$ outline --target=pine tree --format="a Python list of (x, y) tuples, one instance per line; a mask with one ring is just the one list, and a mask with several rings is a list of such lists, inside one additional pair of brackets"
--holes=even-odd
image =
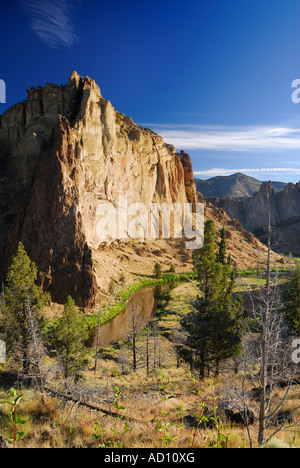
[(65, 304), (63, 314), (54, 333), (54, 340), (58, 355), (60, 361), (63, 369), (65, 379), (78, 376), (86, 364), (87, 351), (84, 344), (88, 337), (88, 332), (84, 324), (80, 313), (76, 308), (74, 300), (69, 296)]
[(300, 265), (297, 265), (295, 273), (289, 288), (284, 295), (284, 298), (286, 302), (285, 310), (286, 320), (293, 334), (300, 337)]
[(16, 254), (12, 258), (12, 262), (7, 274), (4, 300), (2, 304), (7, 349), (11, 356), (15, 361), (22, 362), (22, 369), (23, 375), (29, 376), (33, 362), (36, 362), (36, 348), (34, 352), (33, 350), (36, 346), (37, 336), (41, 337), (43, 324), (43, 318), (42, 311), (49, 298), (36, 284), (37, 276), (37, 269), (35, 265), (28, 256), (22, 243), (19, 243)]

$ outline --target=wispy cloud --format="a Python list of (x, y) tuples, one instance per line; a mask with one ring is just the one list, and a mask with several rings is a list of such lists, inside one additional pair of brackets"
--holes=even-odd
[(147, 126), (151, 128), (162, 136), (166, 142), (173, 144), (177, 149), (216, 151), (247, 152), (276, 151), (296, 149), (300, 149), (300, 128), (294, 128), (274, 126), (241, 127), (225, 126), (181, 125), (169, 125), (147, 124)]
[(50, 47), (55, 49), (72, 46), (76, 42), (77, 38), (73, 21), (73, 9), (78, 1), (64, 0), (42, 0), (38, 1), (34, 0), (21, 0), (20, 3), (25, 12), (30, 16), (30, 27), (37, 36)]

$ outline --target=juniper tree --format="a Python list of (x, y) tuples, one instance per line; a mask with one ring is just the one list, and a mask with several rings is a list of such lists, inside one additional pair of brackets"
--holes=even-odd
[(160, 279), (162, 275), (162, 272), (161, 265), (157, 262), (154, 267), (155, 277), (158, 279)]
[(26, 376), (30, 375), (33, 366), (36, 367), (37, 351), (37, 343), (41, 338), (44, 320), (42, 312), (44, 307), (49, 300), (49, 296), (43, 293), (41, 289), (36, 285), (37, 275), (37, 267), (29, 258), (22, 243), (19, 243), (16, 254), (12, 257), (12, 261), (7, 273), (4, 300), (1, 304), (4, 320), (5, 337), (8, 354), (17, 362), (22, 364), (22, 373)]
[(213, 282), (215, 273), (216, 257), (215, 250), (216, 252), (215, 235), (216, 237), (215, 229), (215, 225), (213, 220), (209, 220), (205, 222), (204, 233), (204, 242), (202, 247), (198, 250), (194, 252), (193, 256), (193, 260), (194, 268), (197, 273), (198, 281), (200, 286), (204, 291), (204, 296), (205, 300), (210, 300), (214, 292)]
[(217, 261), (222, 264), (225, 265), (226, 261), (226, 254), (227, 250), (226, 241), (226, 233), (224, 225), (221, 232), (221, 240), (219, 250), (217, 257)]
[(182, 356), (185, 360), (189, 361), (191, 365), (200, 369), (200, 377), (203, 378), (209, 355), (210, 341), (209, 341), (211, 325), (211, 308), (215, 291), (215, 285), (214, 280), (216, 263), (215, 224), (211, 219), (205, 222), (204, 233), (204, 242), (202, 247), (193, 254), (193, 262), (197, 275), (199, 287), (204, 293), (204, 297), (198, 296), (197, 300), (193, 303), (193, 311), (183, 318), (181, 325), (187, 334), (186, 345), (182, 347)]
[(225, 264), (221, 266), (217, 264), (216, 269), (216, 296), (213, 302), (213, 306), (211, 312), (211, 324), (210, 339), (211, 343), (210, 360), (214, 363), (216, 376), (219, 374), (220, 364), (223, 360), (238, 356), (241, 352), (241, 348), (242, 336), (244, 328), (243, 321), (243, 306), (241, 297), (233, 298), (235, 283), (235, 276), (230, 270), (229, 265)]
[(83, 322), (80, 312), (76, 308), (75, 303), (71, 296), (69, 296), (64, 306), (64, 310), (62, 318), (59, 321), (54, 333), (54, 340), (58, 356), (63, 369), (63, 372), (65, 379), (76, 377), (85, 366), (86, 364), (87, 351), (85, 346), (85, 342), (88, 337), (88, 332)]
[(200, 377), (204, 378), (205, 368), (213, 364), (218, 375), (220, 362), (224, 359), (234, 356), (239, 351), (241, 340), (241, 302), (232, 300), (235, 278), (231, 273), (229, 264), (217, 262), (215, 238), (215, 226), (213, 221), (209, 220), (205, 224), (203, 248), (193, 254), (194, 266), (198, 276), (199, 290), (199, 295), (192, 305), (193, 309), (191, 313), (184, 317), (182, 321), (182, 327), (186, 334), (186, 342), (180, 347), (182, 357), (200, 370)]
[(241, 340), (243, 328), (242, 313), (242, 304), (240, 299), (233, 300), (232, 293), (233, 278), (229, 280), (230, 284), (216, 284), (221, 280), (216, 277), (215, 281), (216, 287), (215, 296), (208, 301), (203, 297), (199, 296), (192, 304), (193, 309), (191, 313), (186, 316), (182, 319), (182, 326), (186, 334), (186, 340), (184, 344), (179, 346), (181, 355), (186, 361), (190, 362), (191, 366), (199, 369), (201, 379), (205, 374), (205, 368), (209, 369), (214, 366), (216, 375), (219, 375), (220, 364), (223, 360), (237, 356), (241, 351)]

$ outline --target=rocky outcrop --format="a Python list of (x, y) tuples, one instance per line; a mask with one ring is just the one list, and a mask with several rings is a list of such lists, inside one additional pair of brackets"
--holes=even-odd
[[(263, 231), (266, 227), (268, 216), (267, 189), (267, 185), (265, 182), (256, 194), (249, 198), (235, 199), (217, 199), (209, 198), (208, 200), (216, 206), (223, 209), (232, 218), (238, 219), (244, 228), (252, 232), (256, 232)], [(272, 188), (270, 195), (271, 219), (273, 227), (285, 221), (293, 217), (300, 215), (300, 183), (296, 184), (289, 183), (285, 187), (283, 191), (276, 192)]]
[[(250, 232), (244, 229), (240, 222), (236, 219), (231, 219), (223, 209), (219, 208), (204, 200), (205, 208), (205, 218), (208, 219), (214, 220), (216, 229), (218, 243), (220, 242), (221, 238), (220, 234), (223, 227), (225, 227), (227, 247), (231, 257), (233, 266), (239, 269), (255, 268), (259, 265), (260, 267), (265, 268), (267, 263), (268, 251), (267, 247), (263, 244)], [(271, 256), (271, 265), (275, 268), (280, 267), (282, 263), (286, 261), (282, 256), (272, 251)]]
[(197, 195), (197, 191), (194, 179), (192, 165), (190, 156), (183, 151), (181, 151), (180, 156), (180, 161), (182, 165), (184, 174), (184, 181), (186, 190), (186, 194), (188, 202), (192, 204), (195, 204), (197, 200), (198, 196)]
[(2, 278), (19, 241), (22, 241), (31, 259), (38, 265), (40, 282), (46, 291), (51, 292), (52, 300), (61, 303), (70, 293), (80, 307), (92, 307), (95, 303), (101, 280), (95, 273), (94, 254), (101, 250), (102, 242), (97, 231), (99, 204), (110, 202), (117, 209), (120, 197), (126, 195), (128, 204), (142, 203), (149, 208), (152, 203), (197, 203), (197, 197), (190, 157), (185, 153), (177, 153), (173, 146), (165, 144), (162, 138), (150, 130), (139, 127), (128, 117), (116, 111), (110, 102), (104, 99), (97, 84), (90, 78), (83, 79), (74, 71), (65, 87), (52, 84), (28, 90), (28, 98), (25, 102), (17, 104), (0, 117), (0, 266)]
[[(67, 84), (63, 86), (47, 83), (45, 87), (29, 88), (27, 100), (14, 106), (0, 117), (0, 280), (4, 278), (12, 256), (19, 241), (23, 243), (28, 254), (38, 267), (40, 284), (50, 293), (53, 301), (62, 304), (70, 294), (80, 307), (93, 308), (97, 302), (99, 293), (105, 296), (109, 288), (110, 280), (124, 277), (132, 283), (141, 274), (151, 275), (156, 261), (163, 263), (165, 271), (172, 265), (181, 270), (191, 268), (192, 251), (186, 249), (184, 239), (153, 239), (147, 240), (131, 238), (129, 232), (116, 232), (116, 239), (104, 239), (99, 236), (98, 226), (105, 225), (100, 210), (108, 204), (117, 211), (126, 199), (127, 205), (143, 204), (150, 212), (154, 203), (179, 204), (196, 204), (198, 200), (190, 156), (183, 151), (179, 153), (154, 132), (136, 125), (131, 118), (116, 111), (110, 102), (104, 99), (97, 84), (90, 78), (82, 78), (74, 71)], [(224, 211), (206, 204), (206, 217), (215, 220), (218, 232), (225, 223), (229, 248), (235, 265), (241, 268), (251, 265), (259, 258), (265, 259), (266, 249), (257, 239), (227, 217)]]
[(68, 293), (73, 297), (78, 305), (88, 307), (92, 306), (97, 292), (97, 284), (94, 276), (91, 250), (87, 243), (83, 227), (82, 218), (79, 208), (79, 181), (69, 122), (66, 118), (60, 117), (54, 125), (51, 138), (52, 142), (51, 147), (41, 155), (37, 170), (25, 204), (23, 204), (10, 235), (5, 249), (4, 262), (5, 267), (15, 250), (16, 242), (19, 240), (23, 242), (30, 257), (38, 266), (40, 283), (45, 291), (51, 291), (53, 301), (60, 303), (64, 302)]

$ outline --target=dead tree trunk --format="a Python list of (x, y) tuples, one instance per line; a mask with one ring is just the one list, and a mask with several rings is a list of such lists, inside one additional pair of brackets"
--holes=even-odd
[(260, 381), (261, 386), (260, 389), (260, 401), (259, 420), (258, 443), (260, 447), (264, 443), (264, 438), (266, 415), (266, 408), (265, 404), (267, 396), (266, 391), (268, 383), (268, 353), (269, 347), (268, 343), (269, 337), (269, 325), (270, 303), (271, 296), (270, 293), (271, 267), (271, 233), (272, 235), (271, 218), (270, 193), (272, 188), (270, 183), (268, 184), (267, 192), (268, 227), (267, 229), (268, 239), (268, 250), (267, 267), (266, 290), (266, 296), (265, 307), (263, 313), (262, 322), (261, 345), (261, 358)]

